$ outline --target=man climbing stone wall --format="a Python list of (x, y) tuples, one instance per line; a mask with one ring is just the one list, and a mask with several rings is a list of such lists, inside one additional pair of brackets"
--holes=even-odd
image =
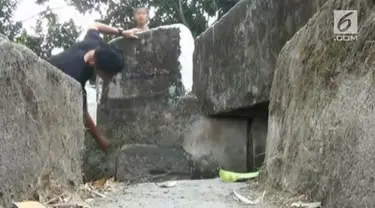
[(0, 148), (0, 206), (9, 207), (12, 200), (23, 200), (32, 198), (38, 195), (43, 197), (44, 189), (49, 187), (51, 180), (62, 186), (70, 184), (79, 185), (82, 181), (81, 166), (81, 152), (83, 145), (84, 131), (82, 109), (82, 92), (79, 84), (46, 62), (37, 57), (32, 51), (20, 45), (14, 44), (1, 35), (0, 38)]

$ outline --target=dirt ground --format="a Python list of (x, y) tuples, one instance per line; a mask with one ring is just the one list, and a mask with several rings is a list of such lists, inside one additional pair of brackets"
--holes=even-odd
[[(249, 182), (237, 183), (225, 183), (220, 181), (220, 179), (211, 179), (209, 180), (187, 180), (163, 183), (149, 183), (137, 184), (124, 187), (120, 190), (106, 195), (106, 197), (96, 198), (90, 202), (90, 207), (95, 208), (124, 208), (128, 207), (135, 208), (187, 208), (191, 207), (198, 208), (205, 208), (209, 207), (222, 208), (250, 207), (257, 208), (275, 208), (280, 207), (273, 203), (264, 202), (265, 192), (253, 190)], [(240, 200), (234, 195), (234, 190), (240, 195), (253, 202), (259, 201), (256, 205), (247, 204)], [(163, 187), (162, 184), (169, 184), (173, 187)]]

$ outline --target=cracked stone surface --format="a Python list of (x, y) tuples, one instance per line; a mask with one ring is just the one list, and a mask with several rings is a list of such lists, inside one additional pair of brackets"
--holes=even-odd
[(1, 144), (0, 149), (0, 206), (8, 207), (13, 199), (29, 199), (33, 197), (36, 191), (43, 187), (37, 183), (39, 178), (49, 178), (59, 184), (64, 185), (72, 182), (77, 185), (81, 183), (81, 153), (83, 146), (83, 138), (82, 93), (80, 84), (38, 57), (29, 49), (21, 45), (13, 43), (0, 35), (0, 140)]

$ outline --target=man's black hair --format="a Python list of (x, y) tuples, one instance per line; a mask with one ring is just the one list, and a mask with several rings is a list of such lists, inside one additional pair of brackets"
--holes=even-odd
[(122, 71), (122, 70), (125, 66), (125, 61), (123, 56), (123, 52), (121, 50), (114, 46), (108, 45), (110, 44), (106, 44), (101, 47), (95, 50), (95, 53), (94, 58), (96, 67), (100, 70), (111, 76), (116, 74)]

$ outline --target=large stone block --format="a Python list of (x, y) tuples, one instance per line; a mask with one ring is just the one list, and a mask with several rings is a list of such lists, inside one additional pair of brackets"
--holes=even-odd
[(0, 36), (0, 136), (0, 206), (10, 207), (10, 201), (30, 199), (40, 190), (38, 179), (49, 178), (63, 186), (73, 182), (77, 184), (82, 183), (81, 166), (81, 153), (83, 146), (84, 132), (82, 106), (82, 94), (80, 84), (62, 73), (46, 62), (40, 59), (30, 50), (20, 45), (14, 44)]
[[(266, 157), (266, 170), (269, 184), (283, 189), (293, 193), (303, 193), (314, 200), (322, 201), (325, 207), (372, 207), (375, 203), (374, 195), (375, 191), (374, 177), (375, 169), (375, 144), (374, 140), (375, 130), (375, 97), (374, 66), (375, 49), (374, 45), (375, 35), (374, 13), (375, 5), (374, 1), (366, 0), (330, 0), (321, 9), (283, 48), (278, 58), (274, 81), (272, 86), (271, 95)], [(333, 26), (333, 11), (337, 9), (357, 9), (359, 31), (357, 40), (345, 42), (334, 41)]]
[(214, 118), (208, 118), (202, 117), (195, 122), (187, 129), (184, 141), (184, 148), (187, 153), (189, 153), (192, 160), (191, 168), (192, 178), (210, 178), (218, 176), (218, 171), (220, 167), (227, 170), (241, 172), (247, 172), (247, 136), (248, 123), (246, 119)]
[[(251, 107), (255, 104), (269, 101), (269, 93), (271, 86), (276, 61), (278, 54), (282, 47), (308, 20), (326, 0), (291, 0), (287, 1), (273, 0), (242, 0), (216, 23), (197, 38), (195, 42), (194, 61), (194, 70), (193, 79), (194, 83), (193, 90), (196, 95), (203, 105), (203, 110), (206, 115), (212, 115), (226, 113), (239, 109), (247, 108)], [(249, 116), (253, 113), (248, 110)]]
[(187, 156), (182, 148), (164, 147), (160, 147), (156, 145), (131, 144), (129, 145), (124, 145), (119, 152), (116, 163), (116, 180), (123, 181), (139, 182), (164, 180), (177, 178), (182, 179), (190, 179), (189, 161)]

